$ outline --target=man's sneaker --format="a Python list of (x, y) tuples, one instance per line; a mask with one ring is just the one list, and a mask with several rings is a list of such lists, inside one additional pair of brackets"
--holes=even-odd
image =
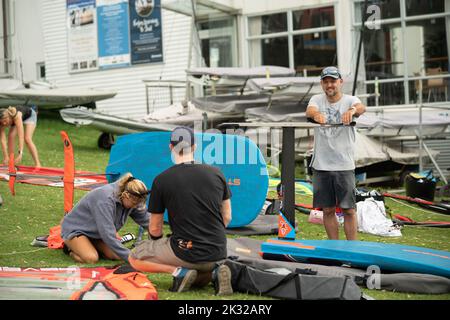
[(182, 267), (178, 267), (173, 274), (173, 281), (172, 286), (169, 290), (169, 291), (174, 292), (181, 292), (189, 290), (189, 289), (197, 277), (197, 271), (195, 270), (189, 269)]
[(215, 268), (213, 271), (212, 279), (215, 291), (215, 294), (220, 296), (225, 295), (230, 295), (234, 292), (233, 291), (231, 283), (231, 271), (229, 267), (224, 264), (222, 264)]

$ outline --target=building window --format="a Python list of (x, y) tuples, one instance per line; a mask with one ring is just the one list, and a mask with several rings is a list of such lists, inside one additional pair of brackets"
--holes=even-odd
[(335, 23), (334, 18), (334, 12), (333, 7), (325, 7), (321, 8), (315, 8), (311, 9), (294, 11), (293, 14), (293, 26), (294, 30), (325, 27), (326, 26), (334, 26)]
[(267, 15), (253, 17), (249, 18), (249, 32), (250, 36), (264, 35), (274, 33), (285, 32), (288, 30), (287, 25), (287, 14), (283, 12), (284, 13), (279, 13)]
[(297, 72), (311, 76), (318, 75), (323, 67), (330, 65), (337, 65), (336, 34), (334, 6), (295, 10), (267, 15), (248, 17), (249, 65), (253, 66), (266, 65), (274, 65), (294, 68)]
[(317, 32), (309, 34), (294, 36), (294, 60), (297, 71), (302, 73), (305, 69), (308, 75), (318, 75), (324, 66), (337, 65), (336, 48), (336, 31), (330, 31), (328, 32)]
[(36, 79), (40, 81), (44, 81), (46, 80), (46, 76), (45, 63), (43, 62), (38, 62), (40, 63), (36, 63), (37, 70), (37, 74)]
[[(382, 0), (384, 1), (376, 0), (369, 0), (367, 3), (368, 6), (374, 5), (379, 8), (382, 19), (387, 19), (400, 18), (400, 0)], [(364, 10), (365, 4), (364, 0), (360, 0), (357, 2), (355, 2), (355, 22), (361, 23)]]
[(385, 24), (380, 27), (380, 29), (372, 32), (368, 35), (364, 37), (364, 57), (367, 80), (372, 80), (378, 77), (379, 79), (399, 77), (403, 75), (403, 53), (401, 31), (401, 27), (400, 23), (394, 23), (390, 24)]
[(202, 56), (206, 66), (211, 67), (231, 67), (237, 65), (237, 55), (236, 26), (234, 17), (230, 17), (224, 19), (203, 21), (198, 23), (199, 35), (201, 43)]
[(440, 13), (445, 11), (445, 0), (406, 0), (406, 16), (422, 15), (427, 14)]
[(273, 65), (278, 66), (289, 67), (289, 58), (288, 37), (280, 37), (278, 38), (270, 38), (254, 40), (250, 43), (250, 50), (252, 53), (250, 58), (251, 60), (251, 66), (268, 65)]
[[(364, 59), (364, 67), (360, 67), (360, 71), (365, 72), (367, 91), (371, 92), (375, 79), (379, 79), (380, 105), (393, 105), (403, 103), (415, 103), (419, 100), (418, 85), (421, 78), (423, 84), (422, 96), (426, 102), (448, 101), (450, 92), (449, 61), (448, 57), (450, 33), (450, 0), (423, 1), (419, 0), (395, 0), (385, 1), (369, 0), (368, 5), (379, 6), (380, 16), (377, 20), (378, 28), (365, 28), (363, 45)], [(355, 40), (359, 41), (364, 5), (364, 1), (355, 0)], [(368, 104), (374, 103), (374, 99), (369, 99)]]
[[(448, 45), (446, 39), (446, 18), (435, 18), (431, 19), (417, 20), (409, 22), (406, 22), (406, 29), (410, 29), (417, 30), (413, 39), (416, 38), (416, 48), (421, 48), (421, 52), (423, 55), (423, 61), (420, 61), (420, 67), (425, 69), (434, 68), (440, 68), (444, 71), (448, 72), (449, 61), (448, 60)], [(418, 65), (412, 71), (419, 70)], [(417, 40), (418, 37), (421, 40)]]

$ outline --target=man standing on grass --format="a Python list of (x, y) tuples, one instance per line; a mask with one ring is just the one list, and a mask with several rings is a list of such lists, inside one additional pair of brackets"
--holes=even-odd
[[(225, 229), (231, 220), (231, 194), (225, 178), (220, 170), (208, 165), (195, 163), (194, 159), (195, 143), (194, 132), (189, 127), (177, 127), (172, 132), (169, 146), (175, 165), (171, 167), (156, 177), (153, 182), (148, 210), (151, 214), (149, 228), (150, 240), (143, 241), (132, 251), (129, 257), (129, 262), (135, 269), (146, 272), (161, 273), (170, 273), (174, 276), (171, 291), (180, 292), (188, 290), (191, 285), (203, 286), (209, 283), (212, 278), (215, 289), (217, 295), (232, 294), (231, 279), (231, 271), (227, 266), (221, 263), (226, 257), (227, 253)], [(163, 223), (164, 213), (167, 208), (168, 214), (168, 220), (172, 235), (163, 239)]]
[(365, 112), (365, 107), (357, 97), (341, 93), (343, 81), (341, 74), (336, 67), (325, 67), (320, 74), (321, 84), (324, 93), (312, 96), (307, 107), (306, 116), (321, 124), (337, 124), (341, 123), (345, 126), (314, 128), (314, 150), (311, 165), (313, 169), (313, 206), (323, 210), (323, 222), (329, 239), (337, 240), (339, 236), (339, 225), (335, 214), (337, 205), (342, 208), (344, 215), (344, 230), (347, 240), (357, 240), (357, 222), (355, 198), (355, 165), (354, 160), (355, 138), (355, 128), (349, 125), (354, 116), (359, 116)]

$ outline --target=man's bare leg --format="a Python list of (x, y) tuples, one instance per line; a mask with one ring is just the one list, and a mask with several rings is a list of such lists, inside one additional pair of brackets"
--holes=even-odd
[(323, 220), (325, 229), (330, 240), (338, 240), (339, 238), (339, 224), (336, 217), (335, 212), (336, 208), (334, 207), (331, 207), (327, 208), (323, 208)]
[(130, 256), (129, 257), (129, 262), (131, 266), (135, 269), (139, 271), (153, 273), (168, 273), (172, 274), (178, 268), (175, 266), (162, 264), (141, 260), (135, 259)]
[(358, 223), (357, 221), (356, 210), (352, 208), (353, 209), (343, 209), (344, 215), (344, 230), (347, 240), (357, 240), (357, 229)]

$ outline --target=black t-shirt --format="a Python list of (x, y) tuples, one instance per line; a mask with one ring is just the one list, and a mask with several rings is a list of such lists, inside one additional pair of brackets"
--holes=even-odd
[(219, 169), (208, 165), (189, 162), (175, 165), (156, 177), (153, 182), (148, 211), (154, 214), (163, 213), (167, 209), (169, 217), (169, 223), (172, 233), (170, 240), (171, 246), (176, 256), (185, 261), (193, 263), (217, 261), (226, 258), (226, 241), (225, 228), (220, 210), (223, 201), (232, 197), (224, 175)]

